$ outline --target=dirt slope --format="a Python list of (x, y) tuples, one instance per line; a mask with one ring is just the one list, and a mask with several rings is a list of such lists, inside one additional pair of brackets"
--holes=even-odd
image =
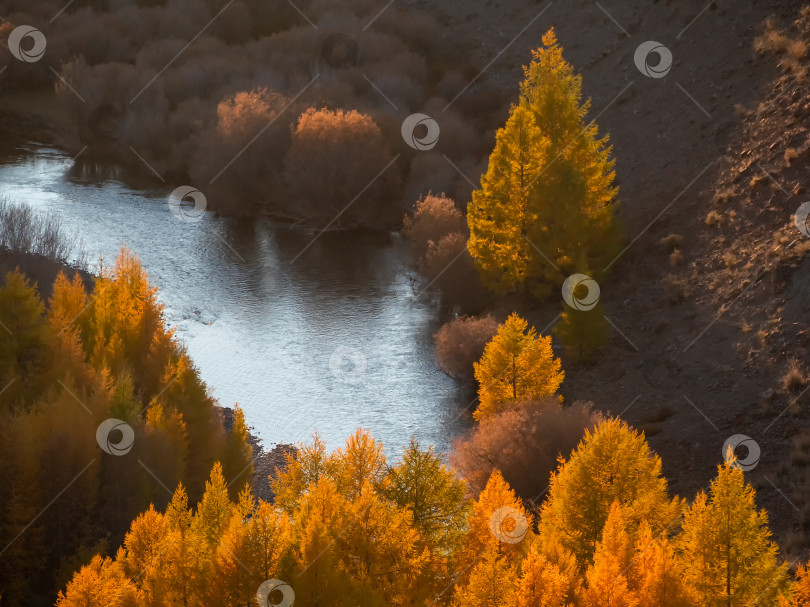
[[(592, 99), (591, 115), (612, 138), (621, 190), (621, 214), (630, 245), (601, 287), (607, 317), (616, 329), (613, 339), (591, 365), (567, 368), (566, 398), (590, 400), (646, 430), (652, 445), (661, 455), (674, 490), (691, 497), (712, 478), (728, 436), (745, 433), (759, 443), (762, 459), (749, 475), (782, 538), (808, 518), (794, 503), (803, 490), (796, 476), (790, 441), (807, 426), (810, 395), (781, 390), (780, 380), (791, 356), (808, 363), (810, 276), (806, 239), (793, 224), (792, 216), (806, 195), (810, 116), (809, 86), (787, 70), (784, 59), (759, 56), (753, 47), (767, 17), (788, 28), (798, 16), (801, 2), (598, 2), (586, 1), (470, 3), (464, 0), (446, 0), (439, 6), (426, 0), (411, 2), (434, 15), (482, 67), (495, 60), (473, 86), (516, 92), (522, 66), (548, 26), (554, 26), (567, 57), (583, 75), (583, 92)], [(672, 70), (663, 78), (648, 78), (635, 67), (633, 55), (639, 43), (654, 39), (671, 50)], [(553, 320), (560, 306), (550, 305), (538, 309), (533, 320), (539, 329)], [(659, 241), (670, 233), (678, 236), (664, 246)], [(675, 243), (681, 254), (669, 254)]]

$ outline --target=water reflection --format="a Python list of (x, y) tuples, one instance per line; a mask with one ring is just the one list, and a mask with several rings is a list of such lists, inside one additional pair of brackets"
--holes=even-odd
[[(417, 301), (403, 265), (403, 245), (396, 236), (369, 233), (327, 234), (298, 230), (264, 221), (233, 220), (206, 215), (198, 224), (184, 224), (170, 214), (165, 199), (173, 186), (157, 189), (128, 170), (89, 160), (75, 163), (58, 150), (21, 140), (0, 153), (0, 194), (28, 202), (44, 210), (52, 209), (84, 238), (91, 260), (100, 254), (111, 261), (122, 244), (135, 250), (158, 288), (168, 321), (175, 326), (206, 381), (223, 404), (240, 403), (258, 434), (268, 443), (306, 440), (316, 429), (333, 448), (360, 425), (384, 440), (389, 455), (397, 454), (412, 436), (443, 451), (465, 423), (457, 418), (459, 398), (455, 385), (434, 367), (431, 342), (436, 326), (436, 302), (424, 296)], [(358, 382), (348, 381), (330, 367), (330, 357), (340, 348), (359, 352), (367, 363)]]

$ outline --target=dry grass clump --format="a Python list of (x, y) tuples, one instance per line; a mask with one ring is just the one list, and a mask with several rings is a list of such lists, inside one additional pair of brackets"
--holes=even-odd
[(714, 200), (718, 203), (726, 203), (730, 201), (735, 197), (737, 193), (736, 188), (732, 187), (728, 187), (715, 193)]
[(736, 254), (731, 251), (727, 251), (729, 252), (724, 253), (722, 257), (724, 263), (727, 269), (730, 269), (738, 263), (739, 259)]
[(708, 213), (705, 219), (705, 224), (710, 227), (714, 227), (719, 226), (722, 222), (722, 216), (716, 211), (712, 211)]
[[(799, 77), (803, 77), (807, 71), (804, 62), (808, 52), (807, 43), (798, 38), (792, 38), (779, 29), (772, 18), (765, 21), (765, 28), (763, 33), (755, 39), (754, 48), (761, 55), (771, 54), (779, 57), (779, 65)], [(803, 11), (802, 19), (808, 18)]]
[(783, 391), (788, 393), (797, 392), (804, 388), (808, 381), (808, 379), (801, 362), (797, 358), (792, 358), (788, 360), (787, 368), (780, 381), (780, 385)]
[(799, 155), (798, 151), (794, 147), (789, 147), (785, 149), (784, 158), (786, 166), (790, 167), (793, 160), (795, 160)]
[(686, 298), (687, 294), (687, 289), (685, 281), (672, 274), (670, 274), (665, 277), (663, 282), (668, 300), (670, 304), (675, 304), (683, 302)]
[(679, 234), (672, 233), (660, 239), (660, 244), (664, 249), (668, 253), (672, 253), (674, 250), (682, 248), (683, 241), (683, 237)]
[(680, 249), (676, 248), (671, 252), (669, 256), (669, 260), (670, 266), (674, 268), (681, 266), (684, 262), (684, 255)]

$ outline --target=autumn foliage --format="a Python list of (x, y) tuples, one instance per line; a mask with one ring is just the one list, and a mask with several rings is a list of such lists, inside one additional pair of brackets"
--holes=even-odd
[(560, 360), (553, 355), (550, 337), (538, 336), (523, 318), (514, 313), (498, 328), (497, 333), (486, 346), (480, 361), (474, 363), (474, 373), (479, 385), (479, 405), (474, 414), (475, 419), (479, 420), (503, 410), (507, 404), (554, 395), (564, 378)]
[[(0, 292), (0, 328), (8, 336), (0, 341), (0, 388), (5, 387), (0, 404), (0, 483), (9, 490), (0, 492), (0, 589), (8, 604), (25, 604), (36, 593), (46, 592), (94, 554), (119, 544), (133, 518), (152, 502), (164, 507), (171, 496), (163, 487), (184, 484), (193, 498), (198, 500), (214, 459), (222, 461), (234, 497), (250, 477), (250, 448), (246, 443), (246, 428), (241, 410), (237, 410), (232, 431), (226, 431), (212, 399), (185, 351), (165, 325), (156, 294), (135, 256), (123, 250), (112, 266), (103, 268), (90, 292), (79, 275), (59, 274), (46, 307), (35, 289), (20, 272), (9, 273)], [(134, 434), (131, 451), (120, 457), (103, 451), (96, 435), (100, 424), (111, 417), (130, 426)], [(101, 581), (93, 596), (108, 597), (122, 568), (97, 557), (83, 576)], [(124, 435), (115, 430), (109, 439), (115, 443)], [(59, 494), (58, 508), (47, 507)]]
[(525, 79), (521, 85), (519, 102), (513, 107), (505, 126), (498, 131), (486, 174), (482, 177), (481, 188), (473, 192), (467, 215), (470, 232), (468, 247), (485, 285), (497, 293), (523, 292), (544, 298), (561, 285), (564, 277), (575, 272), (603, 271), (618, 251), (619, 236), (613, 219), (617, 191), (608, 137), (598, 137), (598, 127), (593, 121), (585, 123), (590, 103), (581, 99), (581, 78), (564, 58), (553, 29), (544, 34), (542, 47), (532, 52), (532, 62), (524, 68)]
[(732, 458), (720, 465), (708, 494), (699, 494), (691, 505), (669, 495), (658, 457), (649, 449), (642, 434), (612, 418), (597, 424), (568, 457), (561, 457), (543, 506), (537, 511), (526, 506), (496, 468), (490, 473), (476, 500), (466, 496), (465, 486), (434, 452), (412, 441), (394, 464), (387, 461), (380, 443), (363, 430), (353, 434), (342, 448), (329, 452), (317, 436), (271, 481), (277, 498), (273, 504), (254, 499), (247, 486), (236, 498), (229, 494), (220, 464), (214, 465), (200, 501), (192, 507), (181, 484), (164, 511), (150, 507), (134, 519), (115, 557), (93, 556), (59, 594), (58, 607), (177, 605), (256, 605), (256, 591), (266, 579), (282, 579), (295, 591), (295, 605), (326, 607), (349, 605), (433, 605), (513, 607), (690, 607), (695, 605), (788, 607), (806, 605), (806, 571), (802, 568), (795, 586), (769, 537), (767, 516), (754, 504), (754, 492)]

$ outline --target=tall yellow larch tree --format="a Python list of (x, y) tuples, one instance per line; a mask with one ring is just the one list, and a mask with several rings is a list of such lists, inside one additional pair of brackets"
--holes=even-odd
[(518, 104), (514, 106), (505, 127), (499, 131), (487, 172), (468, 206), (469, 250), (477, 265), (483, 282), (497, 292), (524, 291), (546, 298), (570, 273), (602, 270), (619, 250), (620, 237), (614, 219), (617, 192), (613, 162), (607, 136), (600, 138), (595, 121), (585, 122), (591, 103), (582, 101), (581, 78), (565, 58), (552, 28), (543, 37), (543, 46), (532, 52), (532, 62), (525, 68)]
[(479, 384), (479, 405), (473, 416), (478, 420), (503, 410), (508, 404), (555, 394), (564, 378), (560, 360), (553, 355), (550, 337), (538, 336), (534, 328), (514, 312), (498, 329), (497, 333), (486, 346), (480, 361), (474, 364), (474, 375)]
[(353, 522), (338, 540), (342, 550), (341, 559), (344, 571), (352, 578), (355, 588), (361, 599), (360, 605), (381, 605), (418, 604), (417, 595), (424, 601), (428, 597), (425, 589), (419, 587), (424, 567), (429, 564), (429, 552), (418, 545), (419, 534), (413, 526), (410, 512), (397, 508), (395, 504), (378, 496), (370, 483), (366, 483), (360, 493), (349, 505), (348, 515)]
[(327, 452), (326, 444), (316, 432), (311, 443), (298, 444), (296, 452), (288, 452), (285, 456), (284, 466), (275, 470), (275, 474), (270, 476), (269, 481), (274, 497), (274, 504), (290, 515), (296, 509), (300, 498), (311, 484), (319, 482), (323, 478), (332, 477), (335, 466), (332, 454)]
[(202, 596), (205, 585), (203, 575), (205, 551), (203, 547), (203, 539), (192, 533), (193, 514), (189, 508), (187, 494), (183, 485), (179, 484), (166, 510), (165, 517), (170, 530), (167, 553), (165, 559), (166, 575), (172, 580), (171, 591), (165, 599), (169, 605), (190, 606), (196, 598)]
[(632, 558), (632, 545), (628, 534), (622, 509), (618, 501), (614, 501), (603, 529), (601, 540), (596, 545), (592, 563), (586, 573), (586, 587), (582, 595), (583, 607), (636, 607), (640, 604), (629, 586), (627, 574)]
[(520, 289), (528, 279), (530, 263), (535, 255), (531, 244), (526, 238), (529, 222), (537, 220), (536, 213), (531, 213), (530, 184), (537, 179), (543, 169), (542, 163), (547, 157), (550, 142), (542, 133), (535, 120), (534, 114), (524, 104), (513, 107), (505, 126), (497, 131), (495, 148), (490, 158), (488, 170), (481, 180), (482, 189), (472, 192), (472, 201), (468, 206), (468, 222), (471, 229), (467, 247), (474, 258), (484, 285), (501, 294)]
[(702, 607), (741, 607), (755, 603), (762, 607), (777, 606), (781, 597), (786, 595), (789, 587), (787, 563), (780, 563), (777, 546), (771, 539), (767, 513), (756, 506), (754, 489), (745, 481), (743, 471), (736, 466), (732, 451), (724, 463), (719, 465), (717, 475), (712, 482), (708, 493), (701, 492), (685, 514), (682, 530), (677, 539), (677, 545), (684, 567), (686, 584)]
[(192, 531), (198, 534), (211, 548), (215, 547), (226, 528), (233, 512), (233, 505), (230, 500), (227, 486), (222, 471), (222, 467), (219, 462), (215, 462), (205, 486), (205, 491), (201, 500), (197, 506), (197, 511), (193, 522)]
[(265, 579), (248, 564), (253, 561), (254, 546), (250, 536), (251, 529), (247, 522), (255, 510), (254, 499), (249, 487), (245, 487), (240, 495), (240, 501), (234, 508), (226, 529), (219, 539), (213, 559), (206, 590), (207, 597), (206, 604), (211, 607), (249, 604), (256, 593), (256, 589)]
[(572, 603), (568, 599), (574, 597), (569, 597), (569, 590), (571, 586), (571, 580), (543, 555), (533, 548), (521, 565), (521, 572), (516, 591), (516, 607), (572, 607)]
[(642, 520), (647, 520), (656, 533), (675, 523), (683, 507), (682, 500), (669, 498), (666, 478), (662, 475), (660, 458), (650, 448), (643, 435), (618, 419), (608, 419), (598, 424), (593, 431), (586, 430), (583, 438), (567, 461), (561, 461), (557, 471), (552, 474), (547, 498), (542, 507), (539, 526), (540, 534), (547, 538), (553, 538), (575, 553), (581, 567), (586, 566), (591, 559), (614, 500), (622, 506), (633, 541)]
[(504, 479), (501, 473), (496, 468), (491, 475), (489, 480), (474, 505), (468, 524), (467, 545), (465, 551), (464, 561), (468, 564), (475, 561), (479, 556), (487, 552), (491, 552), (510, 561), (513, 565), (517, 565), (527, 553), (533, 537), (533, 517), (524, 507), (520, 500)]
[(793, 587), (790, 598), (781, 598), (780, 607), (810, 607), (810, 569), (807, 564), (802, 564), (797, 567), (796, 574), (796, 582)]
[(425, 552), (428, 561), (423, 569), (418, 585), (427, 594), (437, 595), (452, 582), (458, 568), (457, 557), (463, 545), (471, 503), (466, 496), (466, 484), (449, 468), (443, 463), (432, 447), (422, 450), (416, 440), (412, 438), (396, 465), (389, 469), (385, 483), (384, 495), (401, 509), (410, 513), (412, 524), (419, 534), (417, 541), (417, 549)]
[(79, 570), (68, 584), (65, 591), (60, 591), (56, 603), (59, 607), (133, 607), (142, 605), (136, 588), (124, 572), (122, 564), (109, 558), (96, 555), (88, 565)]
[(359, 495), (367, 482), (375, 486), (384, 478), (387, 464), (382, 442), (373, 438), (367, 430), (358, 429), (353, 435), (346, 440), (345, 446), (334, 453), (332, 459), (335, 468), (334, 472), (339, 490), (350, 498)]
[(124, 540), (123, 563), (126, 573), (130, 577), (139, 576), (139, 586), (142, 591), (145, 605), (157, 605), (169, 591), (173, 581), (168, 578), (166, 567), (168, 543), (171, 539), (169, 532), (169, 524), (165, 516), (150, 505), (149, 509), (134, 520)]
[(698, 602), (689, 593), (683, 581), (683, 565), (677, 557), (674, 547), (666, 531), (654, 535), (650, 525), (643, 521), (639, 529), (635, 555), (628, 573), (630, 584), (640, 605), (655, 605), (659, 607), (690, 607)]
[(473, 567), (466, 582), (457, 587), (452, 607), (511, 607), (515, 605), (517, 592), (516, 588), (517, 580), (516, 566), (507, 559), (501, 558), (494, 552), (489, 551), (480, 556)]
[(349, 607), (357, 604), (352, 581), (342, 568), (340, 561), (342, 554), (341, 546), (334, 538), (351, 523), (348, 501), (338, 491), (332, 479), (324, 477), (313, 483), (307, 491), (302, 494), (292, 515), (295, 546), (291, 576), (297, 603), (300, 599), (302, 605), (317, 605), (327, 607)]

